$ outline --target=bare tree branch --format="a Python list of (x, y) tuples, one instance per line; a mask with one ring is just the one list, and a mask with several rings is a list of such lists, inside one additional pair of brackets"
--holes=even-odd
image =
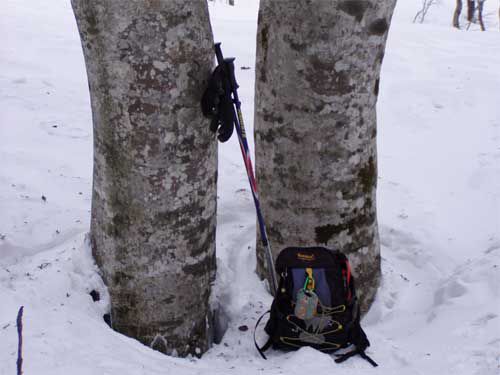
[(422, 7), (416, 14), (413, 20), (413, 23), (420, 22), (418, 23), (423, 23), (426, 15), (429, 10), (431, 6), (437, 4), (438, 0), (422, 0)]

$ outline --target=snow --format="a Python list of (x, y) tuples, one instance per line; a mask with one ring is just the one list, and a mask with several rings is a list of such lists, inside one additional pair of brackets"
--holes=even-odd
[[(370, 365), (358, 357), (337, 365), (331, 356), (306, 347), (293, 353), (269, 352), (268, 361), (262, 360), (253, 346), (252, 333), (256, 318), (269, 307), (271, 299), (254, 273), (255, 215), (236, 136), (220, 147), (217, 246), (218, 272), (214, 298), (226, 306), (230, 325), (221, 345), (216, 345), (200, 359), (167, 357), (109, 329), (101, 317), (109, 309), (109, 298), (92, 259), (85, 236), (89, 226), (92, 162), (92, 127), (87, 85), (81, 48), (69, 0), (45, 0), (35, 3), (25, 0), (4, 0), (0, 9), (0, 140), (0, 307), (0, 375), (15, 373), (17, 342), (15, 320), (18, 308), (24, 304), (24, 372), (43, 374), (232, 374), (290, 374), (340, 372), (347, 374), (373, 373)], [(373, 346), (368, 350), (385, 374), (418, 374), (494, 375), (500, 373), (500, 98), (500, 36), (494, 2), (486, 2), (487, 32), (454, 30), (449, 26), (454, 0), (443, 0), (431, 9), (423, 25), (411, 23), (421, 1), (400, 0), (393, 18), (382, 74), (378, 107), (379, 180), (378, 201), (383, 280), (375, 304), (362, 322)], [(228, 7), (224, 1), (209, 2), (215, 39), (222, 42), (224, 54), (235, 56), (244, 116), (252, 150), (255, 36), (258, 4), (256, 0), (236, 0), (236, 7)], [(88, 292), (98, 290), (102, 300), (94, 303)], [(250, 328), (244, 333), (237, 328), (243, 324)], [(258, 339), (266, 338), (260, 329)]]

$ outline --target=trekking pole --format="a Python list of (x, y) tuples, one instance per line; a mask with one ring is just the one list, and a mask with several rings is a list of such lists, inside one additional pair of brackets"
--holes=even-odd
[(263, 246), (264, 246), (266, 254), (267, 265), (271, 283), (271, 293), (274, 295), (277, 289), (277, 277), (275, 271), (273, 257), (267, 234), (267, 232), (260, 206), (260, 202), (258, 196), (258, 190), (256, 180), (254, 175), (253, 168), (242, 115), (241, 110), (241, 103), (238, 96), (237, 89), (239, 87), (236, 81), (234, 71), (234, 58), (228, 58), (224, 59), (221, 50), (220, 43), (215, 43), (215, 51), (218, 64), (223, 67), (225, 75), (229, 79), (230, 90), (232, 94), (232, 100), (236, 111), (233, 111), (234, 121), (243, 158), (255, 206)]

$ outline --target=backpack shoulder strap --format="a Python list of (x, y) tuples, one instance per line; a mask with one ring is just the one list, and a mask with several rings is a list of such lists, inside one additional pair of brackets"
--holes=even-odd
[(337, 356), (336, 363), (340, 363), (345, 361), (351, 357), (358, 354), (364, 359), (369, 362), (372, 366), (376, 367), (379, 365), (365, 353), (366, 348), (370, 346), (370, 343), (365, 333), (360, 324), (360, 310), (356, 300), (356, 315), (352, 323), (350, 341), (355, 347), (355, 349), (351, 351)]
[(358, 354), (364, 359), (370, 363), (373, 367), (377, 367), (378, 365), (375, 361), (368, 356), (365, 352), (356, 348), (355, 350), (346, 353), (341, 355), (337, 355), (338, 358), (334, 360), (336, 363), (340, 363), (345, 361), (351, 357)]

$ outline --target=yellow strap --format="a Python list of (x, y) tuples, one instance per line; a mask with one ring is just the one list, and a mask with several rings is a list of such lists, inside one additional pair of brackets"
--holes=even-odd
[(314, 290), (315, 286), (315, 281), (313, 277), (313, 272), (312, 268), (306, 268), (307, 278), (307, 283), (306, 288), (311, 291)]

